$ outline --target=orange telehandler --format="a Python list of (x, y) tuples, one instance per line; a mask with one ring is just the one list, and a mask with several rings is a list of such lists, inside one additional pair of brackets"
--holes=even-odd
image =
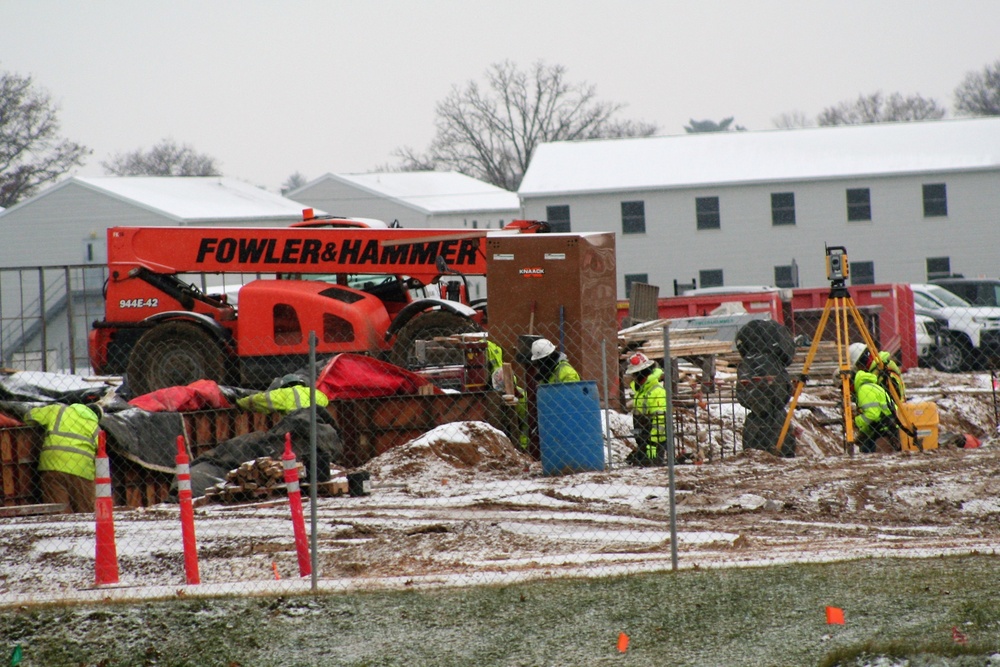
[[(485, 230), (399, 229), (373, 221), (313, 217), (307, 208), (302, 221), (286, 228), (118, 227), (108, 228), (108, 281), (105, 287), (105, 319), (93, 323), (88, 350), (95, 373), (125, 374), (132, 392), (139, 394), (204, 378), (258, 388), (278, 376), (307, 365), (310, 331), (317, 335), (317, 356), (348, 352), (373, 354), (402, 366), (413, 366), (415, 341), (439, 335), (482, 330), (485, 301), (470, 303), (466, 277), (486, 275)], [(215, 294), (186, 280), (197, 274), (240, 274), (253, 277), (240, 287), (234, 304), (225, 293)], [(545, 223), (514, 220), (499, 234), (545, 231)]]

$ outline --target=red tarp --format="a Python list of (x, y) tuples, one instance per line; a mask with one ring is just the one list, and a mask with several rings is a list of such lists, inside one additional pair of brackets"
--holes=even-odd
[(434, 386), (434, 393), (439, 394), (444, 393), (425, 378), (400, 367), (366, 356), (347, 353), (343, 353), (332, 358), (320, 373), (317, 382), (317, 389), (327, 395), (331, 400), (379, 397), (401, 394), (417, 394), (419, 387), (426, 385)]
[(129, 405), (151, 412), (183, 412), (214, 408), (228, 408), (232, 406), (223, 395), (217, 383), (211, 380), (198, 380), (186, 386), (178, 386), (165, 388), (139, 396), (129, 401)]

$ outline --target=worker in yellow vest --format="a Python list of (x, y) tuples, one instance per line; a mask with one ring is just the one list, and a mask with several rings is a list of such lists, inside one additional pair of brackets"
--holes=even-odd
[(633, 423), (637, 446), (636, 451), (629, 455), (628, 462), (634, 465), (648, 466), (661, 464), (665, 455), (666, 431), (666, 414), (667, 400), (666, 391), (662, 383), (663, 371), (657, 367), (656, 363), (639, 351), (629, 357), (625, 373), (633, 378), (632, 386), (634, 393), (633, 402)]
[[(888, 351), (879, 351), (877, 361), (873, 356), (865, 343), (855, 342), (849, 346), (849, 357), (851, 365), (854, 370), (866, 371), (875, 375), (881, 385), (892, 398), (889, 388), (891, 383), (896, 392), (899, 402), (906, 402), (905, 385), (902, 378), (901, 370)], [(881, 360), (881, 368), (878, 364)]]
[(530, 362), (539, 385), (573, 382), (581, 381), (580, 375), (569, 362), (564, 354), (560, 353), (552, 342), (543, 337), (532, 342)]
[[(278, 413), (285, 415), (296, 410), (310, 407), (310, 389), (302, 378), (295, 374), (287, 374), (274, 383), (271, 389), (248, 396), (237, 400), (237, 406), (245, 410), (261, 413)], [(316, 406), (325, 408), (329, 403), (329, 399), (323, 392), (316, 390)]]
[(97, 441), (101, 409), (93, 404), (86, 405), (78, 403), (68, 405), (55, 403), (31, 409), (25, 416), (25, 422), (40, 424), (46, 431), (39, 457), (39, 467), (43, 502), (64, 504), (67, 512), (94, 512)]

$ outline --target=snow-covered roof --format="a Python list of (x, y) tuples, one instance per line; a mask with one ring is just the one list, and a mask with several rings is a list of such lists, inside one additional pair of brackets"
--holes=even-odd
[(420, 171), (416, 172), (383, 172), (352, 174), (326, 174), (299, 189), (303, 190), (323, 180), (338, 181), (428, 214), (498, 211), (517, 211), (521, 205), (516, 194), (457, 172)]
[(537, 147), (517, 194), (523, 197), (581, 193), (743, 184), (767, 182), (898, 175), (1000, 168), (1000, 118), (890, 123), (783, 130), (705, 133), (641, 138), (546, 143)]
[(74, 177), (70, 181), (186, 223), (233, 220), (277, 220), (284, 221), (301, 219), (303, 206), (299, 203), (236, 179), (221, 177), (141, 177), (100, 177), (96, 178)]

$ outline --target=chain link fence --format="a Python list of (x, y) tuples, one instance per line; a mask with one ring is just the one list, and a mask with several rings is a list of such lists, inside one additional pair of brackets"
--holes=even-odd
[[(851, 343), (861, 340), (855, 324), (819, 337), (752, 316), (732, 331), (654, 321), (619, 329), (614, 322), (530, 321), (528, 327), (461, 325), (440, 310), (415, 317), (426, 319), (374, 354), (332, 353), (350, 343), (340, 322), (325, 322), (323, 330), (304, 330), (290, 313), (274, 311), (270, 337), (236, 342), (187, 322), (163, 323), (155, 337), (132, 336), (122, 347), (124, 378), (55, 373), (65, 365), (5, 373), (2, 388), (3, 556), (0, 601), (7, 604), (59, 600), (107, 600), (204, 593), (277, 593), (413, 586), (493, 584), (546, 577), (590, 576), (670, 569), (845, 559), (868, 555), (922, 555), (994, 549), (999, 510), (987, 485), (997, 458), (989, 443), (997, 428), (996, 359), (985, 353), (960, 374), (916, 367), (903, 373), (910, 402), (936, 404), (939, 419), (909, 452), (888, 440), (865, 456), (847, 434), (861, 430), (859, 403), (843, 380)], [(43, 488), (44, 467), (64, 472), (66, 460), (42, 463), (46, 444), (74, 457), (72, 436), (90, 436), (84, 419), (44, 428), (35, 409), (57, 404), (85, 406), (98, 418), (109, 462), (82, 471), (97, 483), (94, 509), (70, 513)], [(945, 332), (939, 328), (922, 357), (933, 366)]]

